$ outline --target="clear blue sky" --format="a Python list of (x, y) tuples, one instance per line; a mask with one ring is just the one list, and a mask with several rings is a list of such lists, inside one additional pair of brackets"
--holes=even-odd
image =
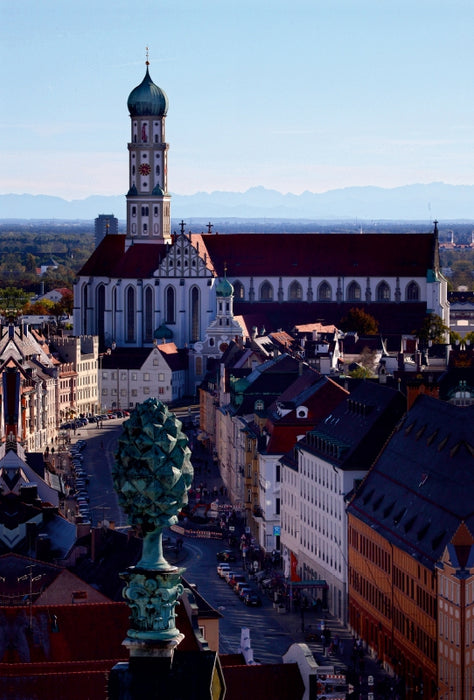
[(167, 94), (170, 102), (166, 126), (169, 155), (169, 189), (179, 194), (218, 190), (244, 191), (256, 184), (285, 193), (318, 192), (355, 185), (393, 186), (438, 181), (454, 184), (474, 184), (474, 111), (473, 58), (474, 0), (459, 0), (189, 0), (0, 0), (0, 66), (2, 87), (0, 193), (50, 194), (76, 200), (95, 194), (121, 194), (127, 191), (130, 124), (126, 103), (130, 91), (141, 82), (145, 71), (145, 47), (149, 46), (150, 76)]

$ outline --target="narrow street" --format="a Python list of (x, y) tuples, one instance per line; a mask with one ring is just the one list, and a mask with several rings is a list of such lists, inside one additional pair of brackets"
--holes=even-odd
[[(293, 642), (306, 642), (318, 663), (337, 672), (351, 671), (358, 689), (353, 698), (391, 698), (390, 679), (369, 655), (361, 652), (362, 663), (354, 660), (354, 637), (335, 619), (320, 611), (309, 609), (302, 615), (300, 611), (289, 611), (273, 604), (273, 600), (260, 589), (255, 579), (246, 572), (240, 558), (232, 566), (235, 571), (245, 575), (251, 587), (259, 593), (262, 603), (261, 607), (247, 607), (222, 578), (218, 577), (216, 554), (229, 546), (228, 540), (187, 537), (170, 530), (164, 534), (174, 542), (183, 537), (184, 545), (179, 553), (173, 546), (166, 554), (169, 561), (185, 568), (183, 576), (188, 583), (196, 585), (198, 590), (208, 603), (223, 615), (220, 621), (220, 653), (234, 654), (239, 652), (242, 628), (249, 628), (254, 661), (264, 663), (281, 663), (282, 657)], [(91, 423), (78, 431), (71, 441), (85, 440), (87, 445), (83, 451), (84, 463), (88, 474), (91, 518), (94, 526), (102, 522), (114, 523), (117, 528), (128, 527), (126, 516), (121, 512), (111, 478), (111, 470), (123, 419), (114, 419), (103, 423), (102, 429)], [(193, 449), (193, 462), (196, 466), (192, 493), (201, 483), (206, 485), (207, 501), (216, 490), (220, 495), (221, 502), (226, 500), (221, 494), (222, 483), (217, 467), (211, 457), (196, 440), (195, 416), (197, 406), (189, 410), (186, 406), (179, 410), (179, 418), (187, 423), (190, 445)], [(322, 642), (321, 631), (325, 628), (330, 639), (338, 641), (336, 652), (329, 656), (329, 647)], [(374, 692), (378, 686), (379, 693)]]

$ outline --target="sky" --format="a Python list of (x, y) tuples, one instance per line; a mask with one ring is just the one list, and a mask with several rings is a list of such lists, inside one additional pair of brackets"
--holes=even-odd
[(148, 46), (151, 78), (169, 97), (165, 139), (169, 144), (168, 183), (171, 194), (222, 191), (243, 192), (254, 186), (295, 194), (369, 185), (389, 188), (416, 183), (474, 184), (473, 0), (233, 0), (0, 0), (0, 71), (2, 91), (0, 118), (0, 193), (48, 194), (71, 200), (96, 195), (119, 195), (128, 190), (129, 92), (143, 80)]

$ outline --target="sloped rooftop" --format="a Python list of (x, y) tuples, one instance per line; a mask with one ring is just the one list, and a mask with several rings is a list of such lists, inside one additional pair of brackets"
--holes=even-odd
[(388, 540), (429, 566), (434, 566), (462, 520), (474, 533), (474, 448), (472, 427), (474, 423), (474, 406), (458, 407), (424, 395), (420, 395), (372, 468), (349, 506), (349, 513), (376, 529)]

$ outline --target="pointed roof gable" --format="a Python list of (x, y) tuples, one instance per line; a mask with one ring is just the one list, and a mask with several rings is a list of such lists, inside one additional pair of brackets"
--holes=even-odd
[(269, 416), (266, 425), (270, 438), (266, 448), (267, 454), (284, 454), (290, 451), (300, 436), (310, 430), (341, 403), (348, 396), (348, 391), (343, 388), (327, 377), (321, 375), (308, 367), (281, 395), (268, 410)]

